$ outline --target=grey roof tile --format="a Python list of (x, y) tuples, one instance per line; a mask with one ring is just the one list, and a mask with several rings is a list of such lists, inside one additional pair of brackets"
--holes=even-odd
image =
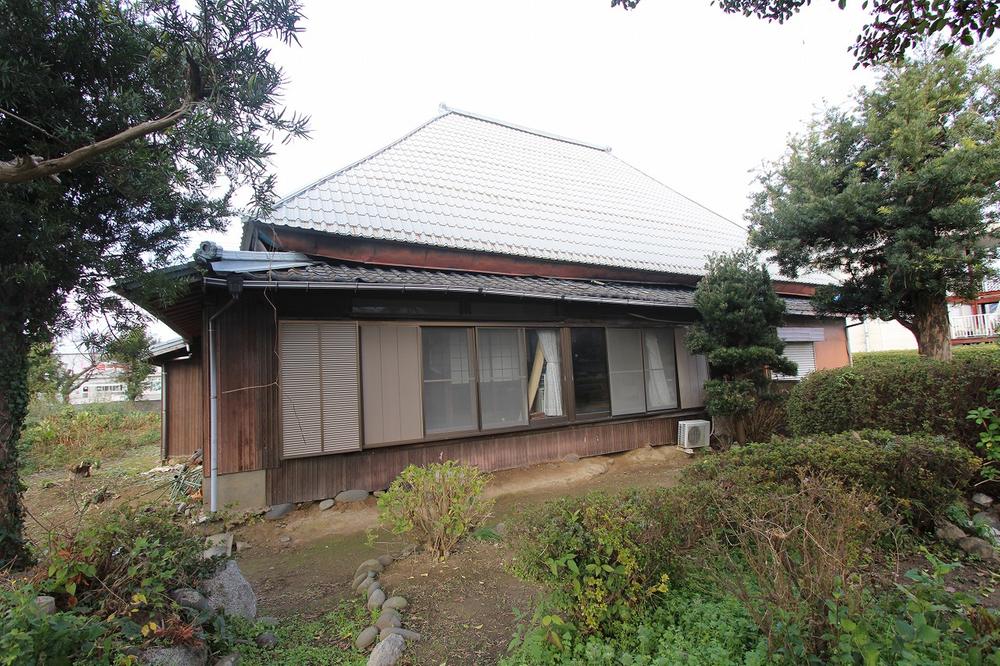
[(279, 202), (271, 216), (262, 222), (331, 233), (571, 262), (700, 275), (709, 253), (742, 247), (745, 242), (745, 229), (683, 196), (602, 149), (501, 123), (450, 109), (397, 142)]
[[(389, 289), (404, 288), (416, 291), (433, 291), (452, 290), (459, 292), (519, 296), (527, 298), (615, 302), (625, 305), (642, 305), (660, 307), (692, 308), (694, 304), (694, 290), (690, 287), (609, 281), (580, 280), (530, 276), (510, 276), (460, 271), (378, 267), (328, 263), (319, 263), (312, 266), (251, 274), (251, 279), (284, 282), (361, 284)], [(811, 315), (815, 312), (807, 298), (784, 297), (789, 315)]]

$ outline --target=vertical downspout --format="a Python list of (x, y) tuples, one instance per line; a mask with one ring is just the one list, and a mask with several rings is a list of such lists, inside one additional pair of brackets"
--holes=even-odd
[(228, 280), (230, 295), (230, 300), (210, 317), (208, 321), (208, 339), (210, 374), (210, 513), (215, 513), (217, 509), (218, 449), (218, 374), (214, 338), (215, 332), (214, 323), (217, 318), (237, 301), (242, 288), (242, 279), (234, 275), (230, 275)]
[(167, 439), (168, 435), (167, 412), (167, 361), (163, 361), (161, 368), (161, 461), (167, 460), (168, 443)]

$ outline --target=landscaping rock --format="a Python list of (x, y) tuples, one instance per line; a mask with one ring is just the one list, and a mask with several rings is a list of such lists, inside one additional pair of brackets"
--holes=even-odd
[(374, 610), (379, 609), (386, 599), (385, 593), (381, 589), (377, 589), (369, 595), (367, 606), (369, 610)]
[(54, 597), (46, 595), (40, 595), (35, 598), (35, 603), (43, 614), (48, 615), (54, 614), (56, 611), (56, 603)]
[(291, 542), (292, 540), (291, 536), (287, 535), (283, 535), (279, 537), (279, 541), (283, 544), (287, 544)]
[(376, 573), (381, 573), (384, 569), (383, 565), (376, 559), (369, 559), (360, 564), (356, 571), (356, 576), (368, 571)]
[(978, 492), (973, 494), (971, 498), (973, 503), (981, 507), (987, 508), (991, 506), (994, 502), (993, 498), (983, 493)]
[(388, 628), (382, 630), (380, 633), (380, 639), (385, 639), (392, 635), (397, 635), (407, 640), (416, 641), (421, 640), (421, 635), (417, 632), (411, 630), (400, 628)]
[(1000, 518), (990, 512), (983, 511), (976, 513), (973, 517), (973, 521), (976, 523), (982, 523), (987, 525), (995, 530), (1000, 530)]
[(387, 609), (400, 610), (406, 608), (408, 604), (407, 600), (403, 597), (399, 596), (394, 596), (387, 599), (382, 606), (383, 610)]
[(935, 534), (937, 538), (948, 543), (954, 543), (967, 536), (962, 529), (950, 522), (946, 521), (941, 521), (935, 529)]
[(278, 640), (275, 634), (270, 631), (266, 631), (255, 637), (255, 642), (259, 647), (266, 648), (271, 648), (278, 644)]
[(405, 649), (405, 641), (401, 636), (395, 635), (388, 635), (380, 641), (373, 650), (368, 659), (367, 666), (393, 666), (400, 660)]
[(237, 666), (240, 662), (240, 657), (239, 653), (231, 653), (222, 657), (216, 661), (214, 666)]
[(203, 582), (202, 588), (210, 607), (214, 610), (221, 610), (230, 615), (237, 615), (251, 620), (256, 616), (257, 608), (257, 599), (253, 589), (240, 571), (235, 561), (230, 560), (210, 578)]
[(352, 583), (352, 589), (359, 590), (361, 585), (367, 580), (373, 579), (375, 577), (375, 573), (370, 571), (365, 571), (356, 575)]
[(368, 491), (364, 490), (346, 490), (337, 494), (334, 499), (338, 503), (349, 503), (365, 501), (369, 495)]
[(380, 630), (373, 626), (370, 626), (361, 631), (355, 641), (355, 645), (358, 650), (364, 650), (374, 643), (378, 636)]
[(207, 662), (207, 652), (204, 646), (174, 646), (170, 647), (157, 647), (144, 650), (139, 654), (139, 662), (153, 666), (204, 666)]
[(323, 499), (319, 504), (319, 511), (325, 511), (331, 508), (335, 505), (335, 499)]
[(383, 611), (376, 622), (375, 626), (380, 630), (393, 627), (402, 627), (402, 619), (397, 611), (393, 609), (383, 609)]
[(968, 536), (958, 540), (958, 547), (968, 554), (977, 556), (986, 561), (996, 561), (999, 559), (993, 546), (984, 540), (977, 537)]
[(206, 545), (211, 549), (218, 549), (221, 556), (227, 557), (232, 554), (234, 542), (234, 538), (231, 533), (226, 532), (206, 537)]
[(292, 503), (285, 503), (270, 507), (270, 508), (264, 515), (265, 520), (277, 520), (283, 517), (292, 511), (296, 506)]
[(562, 458), (563, 461), (568, 462), (576, 462), (580, 460), (580, 456), (577, 454), (568, 454)]
[(383, 568), (387, 567), (393, 562), (393, 557), (389, 554), (384, 554), (375, 559), (383, 566)]
[(170, 592), (170, 597), (181, 607), (193, 609), (201, 611), (207, 610), (210, 608), (208, 603), (204, 596), (196, 590), (191, 588), (180, 588)]
[(369, 596), (371, 585), (377, 585), (376, 579), (372, 576), (364, 579), (361, 584), (357, 587), (357, 591), (364, 596)]

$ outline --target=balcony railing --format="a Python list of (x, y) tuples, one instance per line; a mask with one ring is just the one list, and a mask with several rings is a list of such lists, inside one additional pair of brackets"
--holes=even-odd
[(997, 336), (1000, 332), (1000, 313), (991, 313), (960, 316), (954, 316), (950, 318), (952, 339), (975, 338)]

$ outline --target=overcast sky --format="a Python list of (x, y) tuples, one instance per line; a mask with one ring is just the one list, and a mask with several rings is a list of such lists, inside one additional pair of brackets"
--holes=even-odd
[[(867, 16), (856, 8), (840, 11), (834, 3), (820, 0), (784, 25), (724, 14), (706, 0), (643, 0), (634, 12), (610, 8), (610, 0), (374, 0), (350, 2), (306, 2), (301, 48), (277, 48), (274, 55), (288, 77), (285, 100), (289, 108), (311, 116), (312, 140), (277, 146), (274, 164), (282, 197), (382, 147), (436, 115), (439, 103), (564, 136), (608, 146), (621, 158), (716, 212), (742, 224), (755, 168), (781, 154), (787, 138), (825, 104), (847, 103), (854, 89), (873, 80), (871, 71), (855, 68), (849, 48)], [(235, 222), (224, 235), (193, 237), (191, 248), (209, 236), (229, 249), (238, 249), (240, 230)], [(168, 329), (157, 327), (158, 337), (169, 337)]]

